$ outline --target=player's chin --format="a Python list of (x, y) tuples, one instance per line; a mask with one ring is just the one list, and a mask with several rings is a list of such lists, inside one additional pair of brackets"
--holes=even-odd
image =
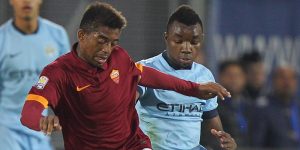
[(96, 61), (96, 67), (101, 68), (102, 68), (103, 64), (104, 63), (97, 63)]
[(95, 67), (101, 68), (103, 64), (96, 61), (90, 61), (89, 64)]
[(191, 61), (188, 61), (184, 60), (186, 61), (182, 61), (181, 60), (180, 65), (182, 68), (190, 67), (192, 65), (193, 61), (189, 60)]

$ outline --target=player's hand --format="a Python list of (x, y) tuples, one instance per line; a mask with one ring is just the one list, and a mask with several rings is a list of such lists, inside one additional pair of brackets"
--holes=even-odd
[(40, 123), (40, 128), (42, 132), (46, 135), (52, 135), (50, 134), (54, 131), (60, 131), (62, 128), (59, 122), (59, 120), (57, 116), (53, 115), (48, 115), (50, 116), (42, 117), (41, 116)]
[(225, 150), (235, 150), (237, 149), (237, 145), (235, 141), (231, 136), (231, 135), (223, 131), (218, 131), (214, 129), (211, 129), (211, 133), (217, 138), (219, 139), (220, 143), (220, 147)]
[(224, 97), (231, 97), (230, 93), (222, 86), (220, 84), (212, 82), (207, 82), (209, 83), (201, 83), (198, 88), (198, 89), (200, 93), (199, 97), (198, 98), (204, 99), (206, 100), (214, 97), (217, 96), (223, 100), (226, 98)]

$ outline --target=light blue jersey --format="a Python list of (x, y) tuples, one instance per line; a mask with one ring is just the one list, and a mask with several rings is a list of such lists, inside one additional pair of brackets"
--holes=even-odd
[[(20, 115), (27, 95), (32, 85), (37, 82), (38, 77), (42, 69), (48, 64), (55, 60), (59, 56), (69, 51), (70, 49), (69, 40), (65, 30), (60, 26), (40, 17), (38, 20), (38, 29), (36, 33), (26, 35), (22, 33), (13, 25), (13, 21), (9, 20), (0, 27), (0, 119), (1, 117), (0, 125), (13, 130), (38, 137), (46, 137), (42, 134), (29, 129), (20, 124)], [(5, 136), (7, 135), (0, 134), (0, 136)]]
[[(140, 86), (138, 90), (141, 96), (136, 106), (139, 116), (141, 129), (150, 137), (152, 144), (154, 150), (182, 150), (201, 149), (199, 144), (200, 140), (202, 116), (203, 112), (212, 110), (217, 108), (217, 97), (209, 100), (203, 100), (183, 95), (172, 91), (157, 89), (153, 89)], [(200, 83), (207, 82), (215, 82), (213, 75), (207, 68), (202, 65), (195, 63), (193, 63), (190, 70), (176, 70), (171, 67), (163, 57), (161, 53), (160, 55), (153, 57), (149, 59), (140, 61), (143, 65), (151, 67), (161, 71), (162, 72), (175, 76), (182, 79)]]

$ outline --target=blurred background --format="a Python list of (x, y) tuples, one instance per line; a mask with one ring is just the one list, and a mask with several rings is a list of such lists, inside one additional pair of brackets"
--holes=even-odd
[[(299, 85), (298, 74), (300, 70), (300, 0), (208, 0), (109, 0), (103, 2), (108, 2), (121, 11), (127, 19), (128, 23), (120, 39), (120, 45), (125, 48), (135, 61), (157, 55), (165, 49), (163, 35), (169, 15), (181, 4), (189, 4), (200, 16), (204, 24), (205, 41), (197, 61), (211, 69), (217, 81), (226, 87), (232, 93), (233, 97), (231, 101), (219, 101), (219, 112), (224, 126), (224, 130), (230, 133), (237, 141), (240, 149), (300, 149), (300, 140), (299, 91), (297, 87)], [(84, 9), (93, 0), (44, 0), (41, 9), (41, 16), (61, 25), (67, 30), (71, 43), (76, 42), (76, 34)], [(0, 25), (13, 16), (13, 12), (8, 0), (0, 0)], [(57, 133), (51, 136), (56, 149), (63, 149), (63, 142), (61, 134)], [(203, 139), (203, 145), (210, 141)]]

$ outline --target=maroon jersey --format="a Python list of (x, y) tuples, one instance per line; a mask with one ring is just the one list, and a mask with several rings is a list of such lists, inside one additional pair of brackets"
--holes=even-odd
[(61, 125), (64, 138), (65, 149), (70, 150), (106, 150), (111, 149), (138, 150), (151, 147), (150, 140), (142, 132), (138, 126), (138, 116), (135, 109), (135, 96), (138, 82), (142, 69), (140, 66), (136, 66), (125, 51), (120, 47), (116, 47), (102, 69), (91, 66), (77, 56), (76, 48), (78, 44), (75, 44), (71, 52), (59, 58), (48, 66), (44, 68), (39, 81), (31, 90), (26, 100), (31, 100), (39, 102), (45, 107), (50, 106), (58, 117)]

